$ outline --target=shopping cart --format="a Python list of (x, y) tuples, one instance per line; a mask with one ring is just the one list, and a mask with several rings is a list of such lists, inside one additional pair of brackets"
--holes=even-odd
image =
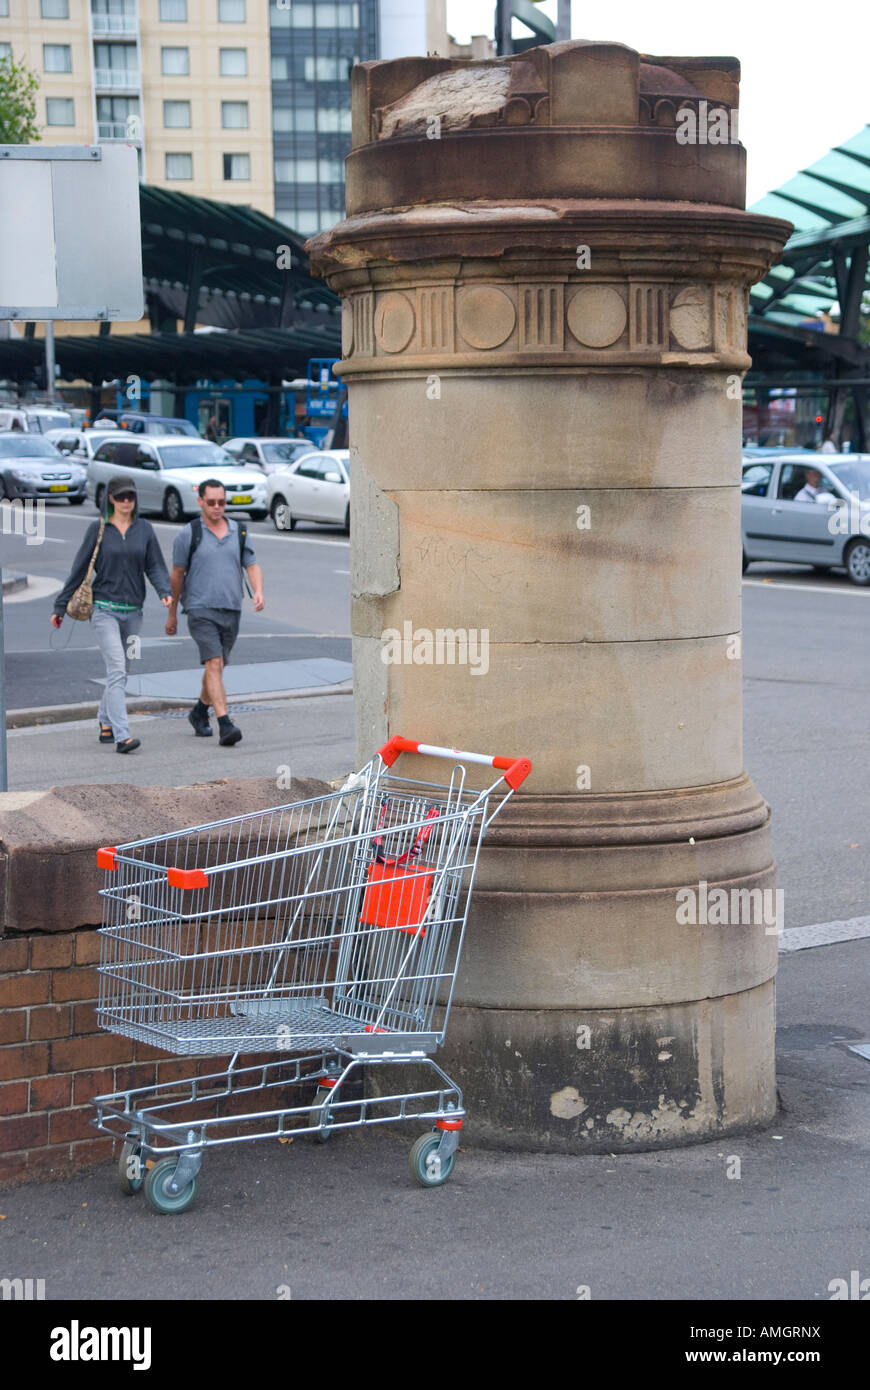
[[(126, 1194), (142, 1190), (156, 1212), (181, 1212), (194, 1201), (204, 1148), (307, 1132), (322, 1142), (337, 1130), (416, 1119), (435, 1123), (410, 1149), (411, 1174), (424, 1187), (441, 1185), (452, 1173), (464, 1114), (461, 1091), (430, 1056), (444, 1041), (480, 846), (491, 822), (531, 770), (531, 762), (427, 745), (396, 736), (338, 791), (289, 805), (97, 851), (98, 863), (106, 870), (98, 1015), (101, 1027), (183, 1057), (232, 1057), (224, 1070), (197, 1076), (200, 1062), (176, 1066), (189, 1076), (95, 1098), (97, 1129), (123, 1139), (118, 1176)], [(453, 760), (450, 781), (445, 785), (401, 778), (390, 771), (399, 756), (412, 753)], [(410, 1064), (429, 1071), (431, 1090), (409, 1090), (382, 1084), (373, 1071)], [(466, 788), (466, 763), (490, 766), (502, 775), (480, 792)], [(313, 1089), (315, 1099), (302, 1104), (299, 1093), (287, 1088)], [(362, 1093), (362, 1065), (371, 1083)]]

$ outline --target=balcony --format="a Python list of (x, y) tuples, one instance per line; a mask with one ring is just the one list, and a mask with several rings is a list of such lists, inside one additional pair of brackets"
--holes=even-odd
[(94, 37), (135, 36), (138, 30), (138, 17), (137, 13), (127, 14), (104, 14), (92, 13), (92, 30)]
[[(111, 142), (115, 141), (136, 144), (143, 144), (144, 134), (141, 118), (136, 117), (127, 122), (98, 122), (98, 139), (103, 142)], [(132, 124), (135, 119), (136, 125)]]
[(122, 91), (139, 90), (141, 83), (140, 69), (102, 68), (97, 67), (95, 71), (95, 83), (97, 91)]

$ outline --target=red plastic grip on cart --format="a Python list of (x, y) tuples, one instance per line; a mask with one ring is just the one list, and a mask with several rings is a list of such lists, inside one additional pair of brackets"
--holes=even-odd
[(112, 872), (116, 869), (116, 849), (113, 847), (99, 847), (96, 852), (97, 866)]
[(204, 871), (198, 869), (186, 870), (175, 867), (170, 867), (167, 872), (168, 881), (169, 885), (183, 890), (208, 887), (208, 877)]
[(386, 766), (390, 768), (402, 752), (418, 752), (419, 742), (410, 740), (395, 734), (379, 751), (379, 755)]
[(446, 1131), (452, 1131), (461, 1130), (463, 1125), (463, 1119), (452, 1120), (440, 1119), (436, 1121), (436, 1128)]
[(504, 757), (498, 757), (493, 760), (493, 766), (504, 771), (504, 779), (515, 792), (532, 770), (531, 761), (527, 758), (512, 759)]

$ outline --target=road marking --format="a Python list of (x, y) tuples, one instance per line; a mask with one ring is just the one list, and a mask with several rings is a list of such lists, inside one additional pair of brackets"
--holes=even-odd
[(865, 589), (855, 586), (836, 588), (825, 586), (756, 579), (750, 580), (742, 580), (743, 586), (749, 586), (769, 588), (799, 592), (806, 592), (826, 594), (835, 594), (862, 597), (870, 597), (870, 588)]
[(870, 937), (870, 915), (844, 920), (838, 920), (786, 930), (779, 938), (779, 952), (788, 952), (823, 946)]
[[(249, 530), (249, 535), (258, 544), (264, 540), (283, 543), (328, 545), (345, 547), (349, 548), (350, 542), (346, 540), (283, 534), (279, 535)], [(181, 526), (144, 517), (143, 519), (150, 520), (155, 530), (163, 530), (175, 536), (180, 532)], [(83, 516), (73, 515), (66, 518), (70, 520), (89, 523), (97, 519), (94, 515)], [(57, 543), (70, 543), (62, 540)]]
[(346, 569), (334, 569), (333, 573), (344, 575), (349, 575), (350, 571)]

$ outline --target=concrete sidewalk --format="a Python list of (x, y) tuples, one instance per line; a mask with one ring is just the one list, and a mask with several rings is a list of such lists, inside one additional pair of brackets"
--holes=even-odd
[[(866, 988), (870, 943), (865, 940), (798, 952), (782, 960), (779, 979), (779, 1075), (783, 1109), (767, 1130), (670, 1152), (584, 1157), (502, 1154), (477, 1149), (471, 1115), (454, 1173), (443, 1189), (425, 1191), (412, 1183), (406, 1163), (411, 1138), (389, 1129), (335, 1135), (325, 1147), (301, 1138), (287, 1144), (265, 1141), (206, 1154), (196, 1204), (181, 1217), (157, 1217), (139, 1197), (123, 1197), (109, 1162), (76, 1179), (0, 1192), (0, 1266), (4, 1275), (46, 1279), (46, 1299), (455, 1299), (540, 1299), (573, 1301), (586, 1286), (592, 1299), (830, 1300), (832, 1280), (870, 1277), (870, 1211), (865, 1194), (870, 1150), (870, 1063), (847, 1048), (870, 1033)], [(795, 1308), (793, 1322), (807, 1321), (806, 1310)]]
[(220, 747), (216, 733), (210, 739), (196, 738), (187, 718), (191, 702), (146, 713), (136, 711), (132, 701), (129, 706), (131, 735), (140, 739), (142, 747), (130, 755), (118, 756), (114, 746), (98, 744), (95, 706), (88, 711), (88, 717), (9, 729), (7, 738), (10, 792), (89, 782), (179, 786), (225, 777), (280, 776), (285, 787), (289, 775), (316, 777), (326, 782), (351, 770), (354, 764), (353, 705), (349, 686), (324, 687), (323, 692), (288, 697), (284, 691), (262, 699), (230, 702), (230, 714), (244, 735), (236, 747)]

